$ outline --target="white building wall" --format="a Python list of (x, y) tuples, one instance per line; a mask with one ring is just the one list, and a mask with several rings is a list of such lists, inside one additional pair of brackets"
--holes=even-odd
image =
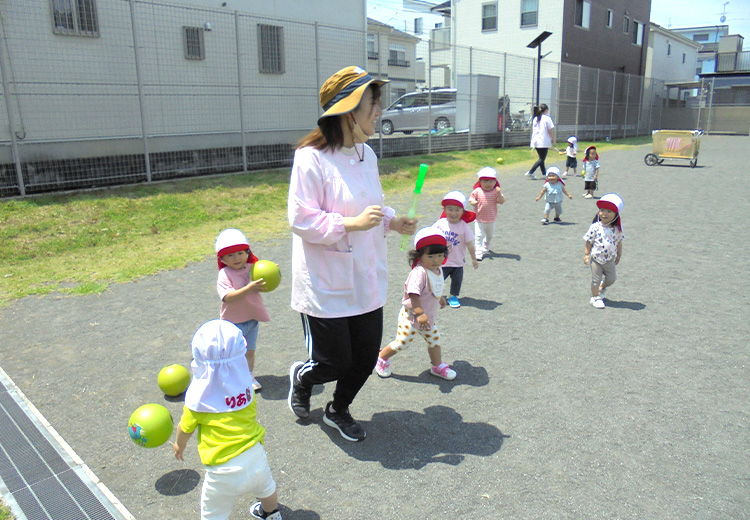
[(645, 77), (662, 80), (669, 82), (688, 82), (695, 80), (695, 75), (699, 46), (695, 44), (685, 42), (680, 38), (676, 38), (660, 31), (651, 30), (649, 37), (649, 47), (646, 62)]
[[(240, 122), (237, 41), (239, 36), (242, 77), (245, 131), (267, 141), (271, 132), (302, 132), (314, 127), (320, 110), (316, 99), (320, 83), (337, 70), (351, 64), (366, 66), (364, 1), (338, 0), (252, 2), (263, 16), (281, 16), (281, 20), (239, 13), (239, 34), (235, 30), (235, 8), (248, 7), (248, 2), (228, 1), (226, 8), (206, 8), (213, 2), (172, 0), (165, 4), (140, 0), (134, 3), (148, 136), (234, 134), (229, 145), (239, 145)], [(109, 140), (109, 144), (136, 139), (136, 152), (143, 151), (137, 140), (142, 134), (130, 8), (127, 0), (96, 0), (100, 37), (90, 37), (54, 34), (50, 0), (27, 0), (3, 5), (5, 46), (2, 50), (11, 86), (10, 104), (15, 124), (14, 131), (22, 144), (66, 140)], [(284, 74), (259, 74), (257, 23), (283, 26), (284, 34)], [(205, 60), (189, 60), (184, 57), (182, 26), (204, 27), (208, 21), (212, 30), (204, 32)], [(0, 141), (10, 142), (4, 99), (0, 112)], [(65, 152), (45, 151), (45, 159), (76, 155), (68, 147)], [(107, 143), (87, 154), (116, 154)], [(204, 140), (204, 146), (220, 146), (220, 142)], [(290, 20), (289, 15), (311, 17), (300, 21)], [(169, 149), (181, 149), (180, 142), (171, 141)], [(316, 55), (316, 20), (326, 20), (318, 26)]]
[(537, 57), (537, 50), (527, 48), (528, 44), (544, 31), (553, 33), (542, 45), (542, 55), (552, 52), (543, 59), (555, 62), (561, 62), (563, 15), (563, 0), (539, 0), (538, 21), (537, 26), (521, 27), (521, 0), (498, 1), (498, 27), (496, 31), (482, 31), (482, 4), (492, 3), (485, 0), (464, 0), (455, 3), (456, 11), (454, 20), (455, 28), (454, 34), (457, 45), (468, 47), (468, 46), (523, 56)]

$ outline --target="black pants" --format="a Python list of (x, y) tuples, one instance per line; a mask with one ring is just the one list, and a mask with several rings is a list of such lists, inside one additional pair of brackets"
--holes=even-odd
[(444, 280), (449, 277), (451, 278), (450, 291), (450, 295), (458, 297), (461, 289), (464, 269), (461, 265), (461, 267), (443, 267), (442, 270), (443, 270)]
[(530, 170), (530, 173), (534, 173), (538, 166), (541, 168), (542, 175), (546, 175), (545, 160), (548, 152), (548, 148), (535, 148), (539, 158), (534, 164)]
[(383, 330), (383, 308), (361, 315), (342, 318), (318, 318), (301, 314), (306, 346), (309, 357), (299, 372), (300, 382), (306, 387), (311, 389), (313, 385), (336, 381), (336, 386), (333, 396), (333, 406), (335, 410), (344, 410), (349, 406), (374, 369), (381, 345)]

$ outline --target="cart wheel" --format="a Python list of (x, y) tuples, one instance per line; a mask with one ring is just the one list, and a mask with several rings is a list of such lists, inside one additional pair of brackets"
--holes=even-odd
[(657, 164), (658, 162), (658, 156), (652, 153), (650, 153), (645, 156), (644, 160), (645, 164), (649, 166), (653, 166)]
[(695, 168), (697, 164), (697, 158), (695, 158), (690, 160), (690, 166), (691, 168)]

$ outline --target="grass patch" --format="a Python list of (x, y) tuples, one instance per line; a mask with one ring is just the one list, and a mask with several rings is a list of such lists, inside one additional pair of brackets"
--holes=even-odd
[(10, 508), (7, 506), (0, 500), (0, 520), (15, 520), (15, 516), (10, 512)]
[[(103, 292), (109, 284), (126, 282), (161, 271), (177, 269), (212, 256), (215, 238), (221, 230), (230, 227), (253, 231), (253, 242), (286, 236), (288, 232), (286, 209), (289, 170), (285, 168), (260, 172), (183, 180), (149, 185), (135, 185), (76, 194), (50, 195), (0, 201), (0, 306), (20, 297), (56, 292), (72, 294), (90, 294)], [(502, 174), (518, 173), (519, 166), (531, 166), (537, 155), (527, 147), (476, 150), (386, 159), (380, 161), (381, 181), (386, 194), (412, 190), (420, 162), (430, 164), (426, 190), (441, 190), (448, 180), (477, 171), (483, 166), (492, 165)], [(651, 142), (650, 136), (596, 144), (601, 151), (644, 145)], [(501, 166), (495, 162), (501, 155), (505, 161)], [(583, 150), (587, 144), (579, 142), (579, 149)]]

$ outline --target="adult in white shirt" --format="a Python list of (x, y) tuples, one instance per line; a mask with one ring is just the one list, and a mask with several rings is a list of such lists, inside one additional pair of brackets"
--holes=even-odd
[(537, 151), (538, 159), (526, 174), (530, 179), (535, 179), (534, 173), (538, 166), (541, 168), (542, 175), (546, 176), (545, 160), (550, 147), (556, 147), (556, 139), (553, 131), (554, 127), (554, 123), (548, 113), (549, 108), (546, 104), (542, 104), (534, 109), (534, 115), (532, 121), (532, 133), (530, 146)]
[(348, 67), (339, 71), (326, 81), (320, 91), (320, 103), (325, 111), (318, 121), (318, 127), (301, 140), (295, 153), (289, 188), (288, 217), (293, 234), (292, 251), (292, 308), (301, 314), (308, 360), (295, 362), (290, 368), (289, 407), (297, 417), (309, 417), (311, 393), (314, 385), (337, 381), (332, 401), (326, 405), (323, 422), (337, 429), (345, 440), (360, 441), (366, 437), (360, 424), (351, 417), (347, 409), (372, 372), (378, 357), (383, 331), (383, 307), (386, 301), (387, 277), (387, 252), (385, 234), (390, 231), (412, 235), (416, 229), (416, 220), (396, 217), (393, 208), (385, 206), (375, 152), (365, 142), (375, 133), (377, 121), (381, 114), (380, 88), (385, 82), (373, 78), (359, 67)]

